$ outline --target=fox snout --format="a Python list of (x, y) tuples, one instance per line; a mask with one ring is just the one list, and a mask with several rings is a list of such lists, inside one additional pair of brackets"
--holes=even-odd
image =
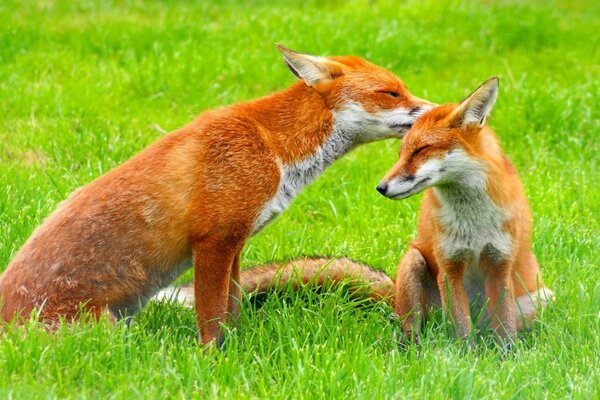
[(391, 129), (399, 129), (402, 133), (406, 133), (413, 126), (415, 122), (418, 117), (434, 107), (435, 105), (429, 102), (425, 102), (421, 104), (413, 107), (406, 110), (405, 120), (400, 122), (393, 122), (389, 125)]
[(426, 104), (428, 105), (418, 106), (417, 106), (413, 108), (409, 111), (409, 115), (410, 115), (416, 118), (427, 110), (431, 109), (434, 105), (432, 104)]
[(429, 108), (425, 106), (417, 106), (412, 108), (407, 111), (407, 117), (406, 122), (392, 122), (388, 125), (390, 129), (397, 129), (403, 132), (407, 131), (411, 128), (415, 121), (417, 117), (426, 111)]
[(381, 182), (377, 185), (376, 189), (379, 193), (385, 196), (387, 191), (388, 186), (387, 182)]
[(388, 136), (391, 137), (403, 138), (412, 127), (418, 117), (434, 107), (435, 105), (424, 100), (419, 99), (419, 103), (415, 104), (411, 107), (402, 107), (395, 109), (378, 113), (378, 117), (383, 119), (385, 129), (389, 131)]
[(388, 180), (384, 179), (377, 185), (376, 190), (381, 194), (388, 198), (396, 200), (403, 199), (417, 193), (426, 187), (427, 187), (431, 180), (431, 177), (427, 176), (418, 179), (415, 175), (403, 174), (399, 176), (397, 175)]

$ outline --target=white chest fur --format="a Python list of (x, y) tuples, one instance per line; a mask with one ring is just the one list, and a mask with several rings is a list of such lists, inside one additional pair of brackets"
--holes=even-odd
[(496, 205), (486, 192), (485, 187), (467, 187), (458, 185), (453, 187), (434, 188), (434, 192), (441, 204), (436, 216), (445, 230), (440, 244), (443, 255), (448, 259), (454, 259), (466, 257), (472, 265), (478, 265), (481, 254), (484, 249), (496, 257), (504, 258), (510, 254), (512, 245), (510, 236), (506, 233), (503, 226), (509, 215), (508, 211)]
[(335, 128), (331, 134), (322, 145), (317, 148), (314, 153), (300, 161), (289, 164), (280, 164), (280, 182), (276, 194), (264, 206), (256, 220), (253, 227), (253, 234), (259, 231), (283, 212), (304, 188), (322, 174), (326, 168), (343, 155), (353, 149), (355, 144), (350, 135), (341, 129)]
[[(359, 103), (350, 102), (333, 113), (334, 125), (332, 132), (322, 145), (317, 148), (313, 153), (301, 160), (290, 164), (280, 164), (281, 176), (279, 186), (274, 197), (267, 202), (256, 219), (253, 228), (253, 233), (258, 232), (271, 221), (284, 211), (298, 194), (309, 184), (322, 174), (324, 170), (340, 157), (350, 151), (358, 144), (393, 137), (402, 137), (404, 132), (399, 126), (413, 123), (416, 117), (412, 111), (404, 107), (373, 113), (367, 112)], [(422, 105), (423, 110), (427, 107)]]

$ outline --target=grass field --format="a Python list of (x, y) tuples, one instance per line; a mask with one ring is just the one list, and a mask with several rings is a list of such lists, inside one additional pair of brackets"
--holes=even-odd
[[(554, 289), (558, 298), (508, 356), (503, 356), (487, 334), (480, 337), (477, 350), (469, 352), (453, 338), (440, 312), (427, 324), (422, 346), (400, 349), (397, 344), (399, 330), (386, 305), (350, 299), (343, 288), (317, 294), (310, 291), (274, 294), (259, 308), (246, 299), (239, 326), (227, 332), (224, 352), (206, 352), (195, 344), (196, 329), (192, 312), (171, 304), (152, 305), (129, 327), (84, 322), (50, 335), (35, 326), (5, 329), (0, 338), (0, 398), (346, 398), (558, 398), (598, 398), (600, 394), (600, 183), (598, 179), (600, 167), (600, 9), (597, 1), (468, 2), (450, 1), (366, 2), (356, 1), (248, 2), (122, 1), (5, 1), (0, 2), (0, 243), (0, 269), (4, 268), (33, 230), (68, 193), (124, 161), (163, 134), (184, 124), (204, 109), (261, 96), (291, 84), (294, 80), (272, 44), (278, 41), (294, 49), (320, 54), (356, 54), (395, 71), (415, 95), (437, 102), (457, 101), (491, 75), (501, 76), (501, 93), (490, 123), (520, 171), (534, 215), (533, 245), (548, 285)], [(393, 140), (362, 147), (334, 165), (294, 203), (291, 209), (247, 245), (243, 253), (243, 267), (306, 255), (348, 256), (392, 273), (413, 234), (421, 195), (398, 203), (387, 200), (373, 189), (396, 158), (399, 142)]]

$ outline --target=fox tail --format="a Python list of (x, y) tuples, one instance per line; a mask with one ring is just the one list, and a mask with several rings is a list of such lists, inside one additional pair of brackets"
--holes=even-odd
[[(394, 285), (392, 279), (385, 273), (346, 258), (333, 259), (323, 258), (304, 258), (290, 261), (284, 264), (276, 263), (254, 267), (241, 272), (240, 285), (243, 291), (259, 294), (286, 287), (291, 284), (294, 289), (304, 285), (314, 285), (320, 287), (326, 285), (348, 284), (354, 289), (354, 293), (381, 301), (392, 303), (394, 292)], [(192, 283), (181, 287), (168, 287), (158, 292), (152, 299), (157, 301), (164, 300), (176, 301), (188, 307), (194, 307), (194, 292)]]

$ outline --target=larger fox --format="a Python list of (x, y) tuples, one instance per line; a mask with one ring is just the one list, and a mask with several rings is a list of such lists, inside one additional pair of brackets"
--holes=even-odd
[[(274, 264), (250, 269), (243, 272), (240, 283), (245, 290), (261, 292), (291, 282), (323, 284), (327, 281), (335, 283), (346, 281), (364, 284), (370, 297), (384, 300), (391, 304), (400, 318), (407, 337), (417, 340), (423, 317), (434, 306), (448, 308), (458, 335), (462, 337), (469, 336), (472, 326), (468, 302), (487, 304), (487, 315), (493, 328), (509, 343), (517, 331), (525, 327), (536, 315), (538, 307), (544, 307), (553, 293), (543, 286), (540, 270), (530, 244), (531, 217), (526, 198), (515, 168), (502, 152), (495, 135), (485, 124), (497, 97), (499, 80), (492, 78), (479, 87), (473, 94), (459, 104), (449, 104), (434, 108), (418, 118), (403, 140), (399, 160), (377, 187), (379, 192), (392, 199), (402, 199), (426, 190), (419, 216), (416, 238), (403, 258), (398, 269), (395, 284), (386, 274), (346, 259), (305, 259), (292, 261), (283, 265)], [(179, 289), (180, 302), (189, 302), (193, 297), (188, 287)], [(160, 297), (172, 296), (174, 291), (164, 291)]]
[(193, 257), (195, 302), (200, 342), (207, 343), (219, 338), (220, 328), (228, 313), (234, 317), (238, 312), (240, 253), (247, 239), (280, 214), (301, 191), (337, 159), (360, 144), (393, 137), (402, 137), (418, 115), (431, 105), (411, 95), (404, 84), (392, 73), (357, 57), (319, 57), (301, 54), (279, 46), (285, 62), (300, 81), (287, 89), (267, 97), (204, 113), (194, 122), (164, 137), (124, 164), (76, 191), (33, 233), (0, 278), (0, 316), (5, 321), (26, 316), (36, 308), (42, 321), (52, 327), (62, 318), (68, 321), (76, 319), (81, 308), (96, 316), (106, 313), (115, 318), (132, 315), (154, 294), (189, 267), (188, 260)]

